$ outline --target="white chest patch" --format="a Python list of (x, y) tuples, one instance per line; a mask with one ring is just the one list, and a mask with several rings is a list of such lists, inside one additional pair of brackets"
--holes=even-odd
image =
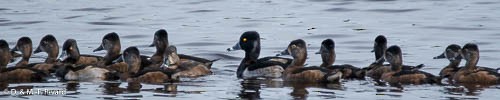
[(109, 72), (108, 70), (101, 68), (91, 66), (87, 66), (85, 69), (79, 70), (75, 72), (71, 71), (68, 72), (65, 76), (66, 79), (69, 80), (76, 80), (84, 82), (96, 82), (105, 81), (106, 75), (105, 77), (105, 73)]

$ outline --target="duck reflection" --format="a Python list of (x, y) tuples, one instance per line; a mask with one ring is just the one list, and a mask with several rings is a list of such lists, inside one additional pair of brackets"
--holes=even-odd
[(81, 85), (77, 82), (71, 81), (70, 81), (66, 83), (66, 90), (69, 91), (77, 91), (79, 86)]
[(454, 86), (452, 86), (444, 87), (444, 92), (445, 94), (456, 95), (463, 95), (472, 96), (476, 96), (480, 95), (480, 91), (482, 91), (486, 88), (490, 88), (492, 86), (496, 86), (493, 84), (458, 84)]
[(261, 99), (260, 94), (261, 85), (262, 81), (260, 80), (254, 79), (256, 80), (245, 80), (241, 81), (241, 87), (242, 89), (238, 95), (240, 99), (246, 99), (250, 100)]
[(334, 90), (343, 90), (342, 84), (338, 83), (312, 83), (294, 82), (285, 82), (285, 86), (294, 88), (293, 89), (293, 91), (289, 94), (295, 99), (307, 99), (309, 92), (308, 93), (307, 88), (313, 87), (318, 88), (322, 88)]

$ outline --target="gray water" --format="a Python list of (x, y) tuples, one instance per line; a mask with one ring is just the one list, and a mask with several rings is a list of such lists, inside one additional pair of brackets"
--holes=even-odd
[[(0, 99), (128, 99), (132, 98), (145, 99), (240, 99), (244, 98), (279, 99), (329, 99), (333, 98), (352, 99), (498, 99), (500, 91), (498, 86), (493, 86), (469, 90), (462, 87), (429, 85), (405, 86), (403, 91), (391, 91), (393, 88), (376, 86), (371, 81), (344, 81), (341, 86), (288, 85), (278, 80), (250, 82), (245, 82), (236, 78), (235, 71), (240, 61), (244, 55), (244, 51), (226, 52), (225, 49), (235, 44), (241, 34), (246, 31), (254, 30), (261, 33), (262, 41), (261, 57), (274, 55), (285, 48), (292, 39), (303, 39), (309, 44), (308, 49), (309, 57), (307, 65), (317, 65), (321, 63), (320, 56), (312, 54), (319, 49), (321, 41), (327, 38), (335, 39), (336, 45), (337, 59), (336, 64), (351, 64), (358, 67), (365, 67), (374, 61), (374, 55), (370, 52), (373, 45), (374, 38), (378, 35), (385, 35), (388, 39), (390, 45), (398, 45), (402, 47), (404, 54), (404, 63), (409, 65), (426, 64), (423, 70), (437, 75), (441, 68), (448, 64), (448, 60), (435, 60), (431, 58), (443, 52), (446, 46), (453, 43), (462, 45), (470, 42), (479, 44), (481, 57), (478, 65), (496, 68), (499, 64), (500, 46), (497, 42), (500, 37), (500, 1), (496, 0), (338, 0), (157, 0), (105, 0), (1, 0), (0, 5), (0, 38), (8, 41), (12, 47), (20, 36), (27, 36), (32, 38), (35, 48), (43, 35), (52, 34), (57, 38), (60, 46), (67, 39), (73, 38), (78, 41), (81, 53), (85, 54), (104, 55), (105, 52), (91, 52), (98, 47), (103, 35), (112, 32), (116, 32), (120, 35), (123, 49), (129, 46), (138, 46), (143, 55), (152, 55), (155, 49), (146, 46), (152, 42), (154, 32), (159, 29), (166, 29), (169, 33), (170, 44), (177, 46), (179, 53), (194, 55), (211, 59), (222, 58), (212, 66), (213, 75), (191, 79), (185, 79), (181, 83), (162, 85), (155, 85), (143, 84), (140, 93), (123, 92), (113, 93), (106, 92), (105, 83), (80, 83), (75, 92), (69, 90), (67, 95), (31, 95), (27, 96), (1, 95)], [(26, 86), (36, 89), (65, 89), (67, 84), (53, 79), (48, 83), (10, 84), (9, 87)], [(33, 55), (31, 62), (41, 62), (47, 54), (42, 53)], [(165, 91), (164, 86), (178, 87), (176, 91)], [(122, 83), (118, 87), (125, 88), (128, 84)]]

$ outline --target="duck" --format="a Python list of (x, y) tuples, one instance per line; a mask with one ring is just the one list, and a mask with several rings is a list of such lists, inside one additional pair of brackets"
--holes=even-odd
[(47, 57), (43, 63), (34, 63), (30, 64), (33, 68), (45, 71), (47, 73), (52, 73), (57, 69), (60, 64), (57, 59), (58, 57), (59, 51), (59, 47), (58, 43), (56, 39), (53, 35), (49, 34), (42, 37), (38, 46), (33, 53), (33, 54), (37, 54), (43, 52), (47, 53), (48, 56)]
[(292, 63), (287, 67), (286, 68), (283, 73), (283, 79), (286, 81), (292, 82), (319, 83), (317, 82), (324, 83), (339, 83), (341, 78), (343, 74), (341, 72), (337, 72), (329, 70), (323, 67), (304, 67), (305, 61), (306, 63), (307, 54), (307, 50), (305, 41), (301, 39), (296, 39), (298, 40), (293, 40), (284, 51), (277, 55), (280, 55), (278, 56), (285, 55), (290, 55), (294, 58), (293, 59)]
[(122, 56), (122, 60), (126, 63), (129, 70), (128, 71), (127, 75), (129, 75), (129, 77), (127, 77), (127, 81), (130, 82), (137, 82), (151, 84), (160, 84), (168, 82), (173, 82), (178, 81), (178, 77), (172, 77), (175, 72), (176, 71), (170, 70), (165, 70), (158, 68), (149, 68), (141, 69), (141, 63), (141, 59), (139, 50), (135, 47), (129, 47), (124, 50), (124, 52)]
[(42, 71), (34, 68), (25, 66), (9, 67), (7, 69), (7, 64), (11, 61), (12, 57), (9, 50), (9, 46), (7, 42), (1, 38), (0, 43), (0, 55), (4, 55), (0, 57), (0, 83), (24, 83), (41, 82), (45, 82), (48, 75)]
[(41, 39), (38, 47), (32, 52), (35, 54), (37, 54), (41, 52), (44, 52), (48, 54), (48, 56), (45, 60), (45, 63), (49, 64), (53, 64), (57, 62), (57, 58), (59, 53), (59, 47), (58, 43), (56, 39), (53, 35), (49, 34), (47, 35), (46, 35)]
[(120, 73), (116, 71), (109, 68), (96, 66), (92, 65), (86, 65), (68, 64), (64, 64), (64, 65), (57, 69), (55, 73), (55, 75), (60, 81), (64, 82), (69, 81), (88, 82), (99, 82), (112, 81), (116, 81), (120, 79)]
[(321, 54), (322, 62), (323, 63), (319, 66), (321, 67), (338, 72), (339, 71), (341, 72), (343, 76), (341, 77), (344, 79), (358, 79), (363, 80), (365, 77), (365, 71), (360, 68), (354, 66), (349, 64), (337, 65), (333, 65), (335, 61), (336, 57), (335, 50), (335, 42), (331, 39), (324, 39), (326, 40), (322, 41), (320, 50), (314, 54)]
[(480, 57), (479, 53), (479, 49), (477, 45), (473, 43), (467, 43), (462, 47), (461, 52), (461, 56), (465, 59), (466, 63), (464, 67), (459, 69), (453, 76), (453, 79), (454, 83), (459, 84), (465, 83), (466, 84), (483, 84), (487, 85), (494, 84), (498, 84), (500, 75), (497, 71), (497, 70), (491, 68), (485, 67), (481, 67), (477, 66)]
[(442, 69), (439, 74), (440, 77), (444, 79), (448, 79), (450, 84), (451, 83), (452, 83), (453, 76), (460, 68), (459, 66), (462, 59), (461, 52), (461, 46), (460, 46), (456, 44), (450, 44), (450, 45), (446, 47), (445, 51), (441, 54), (438, 56), (432, 58), (435, 59), (447, 59), (449, 60), (449, 64)]
[[(164, 66), (159, 66), (165, 63), (163, 59), (164, 56), (167, 55), (168, 52), (166, 52), (169, 45), (170, 45), (168, 39), (168, 34), (166, 30), (165, 29), (161, 29), (157, 31), (156, 31), (154, 35), (153, 43), (151, 43), (150, 47), (156, 47), (156, 51), (149, 59), (150, 64), (146, 63), (143, 63), (143, 66), (151, 66), (158, 67), (162, 67)], [(190, 55), (182, 54), (178, 54), (176, 51), (176, 56), (178, 56), (179, 60), (185, 62), (191, 62), (202, 63), (207, 66), (212, 66), (212, 64), (216, 61), (220, 60), (220, 58), (211, 60), (203, 58)]]
[(53, 72), (53, 69), (57, 68), (57, 64), (56, 66), (55, 62), (49, 61), (54, 58), (51, 58), (49, 57), (47, 62), (50, 62), (48, 63), (41, 63), (43, 62), (35, 63), (29, 63), (30, 58), (33, 53), (32, 45), (32, 41), (31, 38), (27, 37), (23, 37), (19, 38), (16, 44), (11, 50), (10, 52), (18, 52), (18, 50), (21, 54), (21, 60), (16, 63), (14, 67), (33, 67), (33, 68), (41, 70), (48, 74), (51, 72)]
[(97, 56), (93, 55), (88, 55), (80, 54), (79, 47), (78, 49), (77, 41), (74, 39), (67, 39), (64, 43), (62, 48), (62, 52), (58, 59), (63, 63), (65, 64), (69, 64), (86, 65), (92, 65), (96, 64), (100, 61), (104, 61), (104, 57)]
[(382, 76), (382, 80), (388, 83), (392, 86), (398, 86), (412, 84), (416, 85), (425, 84), (438, 84), (441, 82), (439, 77), (437, 77), (429, 73), (423, 71), (417, 70), (403, 70), (403, 60), (402, 51), (400, 47), (396, 45), (395, 45), (388, 47), (385, 54), (383, 58), (376, 63), (380, 63), (384, 61), (385, 61), (389, 62), (390, 66), (390, 71), (383, 74)]
[(98, 62), (96, 66), (102, 67), (106, 67), (116, 71), (120, 73), (125, 73), (128, 68), (126, 63), (121, 61), (118, 61), (121, 56), (120, 50), (121, 52), (121, 46), (120, 39), (118, 34), (114, 32), (112, 32), (107, 34), (102, 38), (102, 41), (99, 47), (93, 50), (93, 52), (95, 52), (105, 50), (107, 51), (106, 55), (102, 58), (105, 58), (99, 62)]
[(165, 65), (168, 70), (175, 70), (176, 73), (172, 76), (175, 77), (196, 77), (203, 76), (207, 75), (212, 74), (211, 67), (211, 63), (205, 63), (187, 59), (180, 59), (177, 53), (177, 49), (176, 46), (172, 45), (168, 47), (167, 51), (168, 53), (166, 59), (168, 60), (163, 62), (165, 62), (164, 67)]
[(227, 49), (227, 51), (232, 51), (241, 50), (245, 51), (245, 56), (239, 65), (237, 69), (236, 74), (237, 78), (241, 79), (262, 78), (280, 78), (282, 75), (282, 73), (287, 66), (292, 62), (292, 59), (279, 57), (274, 57), (270, 58), (266, 57), (262, 58), (259, 59), (260, 49), (260, 37), (258, 32), (254, 31), (245, 31), (241, 36), (236, 44), (232, 47)]
[[(373, 63), (369, 65), (369, 66), (362, 69), (362, 70), (366, 70), (365, 71), (366, 76), (372, 78), (375, 82), (379, 83), (383, 83), (379, 81), (382, 79), (382, 75), (387, 72), (391, 71), (391, 66), (388, 64), (384, 64), (383, 58), (387, 49), (387, 40), (385, 36), (383, 35), (379, 35), (375, 38), (374, 43), (374, 44), (372, 52), (374, 52), (375, 56), (375, 62), (380, 61), (377, 63)], [(423, 65), (425, 64), (420, 64), (416, 66), (403, 65), (403, 70), (417, 70), (425, 66)]]
[(32, 42), (31, 38), (27, 37), (22, 37), (20, 38), (19, 38), (15, 46), (11, 50), (11, 52), (14, 52), (19, 51), (21, 54), (21, 60), (15, 65), (16, 67), (23, 66), (27, 66), (29, 63), (30, 58), (32, 54), (33, 49), (32, 48)]

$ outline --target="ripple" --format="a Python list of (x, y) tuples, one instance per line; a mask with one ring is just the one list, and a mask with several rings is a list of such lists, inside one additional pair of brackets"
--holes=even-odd
[(463, 31), (468, 30), (485, 30), (485, 28), (479, 28), (465, 27), (460, 27), (446, 26), (426, 26), (422, 28), (426, 28), (436, 29), (449, 30), (459, 30)]
[(355, 9), (341, 8), (340, 8), (329, 8), (331, 9), (326, 9), (323, 11), (336, 12), (348, 12), (357, 10)]
[(235, 27), (256, 27), (262, 24), (256, 23), (249, 23), (247, 24), (238, 25)]
[(137, 34), (135, 35), (131, 35), (119, 36), (122, 38), (134, 39), (135, 38), (144, 38), (149, 36), (147, 35), (141, 35)]
[(196, 4), (209, 3), (210, 2), (223, 1), (221, 0), (199, 0), (201, 1), (189, 2), (185, 4), (194, 4), (192, 5)]
[(123, 18), (124, 17), (108, 17), (101, 19), (102, 20), (111, 20)]
[(205, 55), (209, 55), (211, 57), (216, 58), (220, 58), (222, 60), (227, 60), (238, 61), (244, 58), (238, 57), (237, 57), (229, 55), (222, 53), (210, 53), (208, 54), (203, 54)]
[(321, 39), (330, 38), (341, 38), (352, 37), (352, 35), (340, 34), (320, 34), (318, 35), (314, 35), (303, 37), (306, 38), (317, 38)]
[(80, 8), (78, 9), (73, 9), (70, 11), (88, 11), (99, 12), (112, 10), (114, 8)]
[(331, 5), (347, 5), (354, 4), (354, 2), (343, 2), (339, 3), (334, 3)]
[(205, 46), (220, 45), (226, 45), (222, 43), (217, 43), (203, 42), (192, 42), (190, 43), (177, 44), (180, 46)]
[(496, 4), (500, 2), (474, 2), (474, 4), (478, 4), (482, 5), (489, 4)]
[(397, 1), (395, 0), (366, 0), (369, 1), (378, 2), (391, 1)]
[(0, 23), (0, 26), (6, 26), (21, 25), (25, 25), (34, 24), (46, 22), (47, 21), (21, 21), (17, 22), (14, 22)]
[(308, 1), (317, 2), (324, 2), (333, 1), (331, 0), (310, 0)]
[(372, 9), (370, 10), (365, 10), (368, 11), (374, 12), (389, 13), (399, 13), (412, 12), (422, 10), (420, 9)]
[(12, 9), (4, 8), (0, 8), (0, 11), (6, 10), (10, 10)]
[(72, 19), (76, 18), (83, 17), (82, 15), (77, 15), (75, 16), (71, 16), (65, 17), (62, 19)]
[(210, 12), (216, 12), (219, 10), (195, 10), (193, 11), (188, 11), (188, 13), (197, 13)]
[(7, 19), (3, 20), (5, 19), (0, 19), (0, 22), (6, 22), (11, 20), (5, 20)]
[(112, 22), (88, 22), (88, 24), (95, 25), (129, 25), (126, 23)]
[(88, 29), (88, 31), (98, 31), (111, 30), (110, 28), (91, 28), (93, 29)]

